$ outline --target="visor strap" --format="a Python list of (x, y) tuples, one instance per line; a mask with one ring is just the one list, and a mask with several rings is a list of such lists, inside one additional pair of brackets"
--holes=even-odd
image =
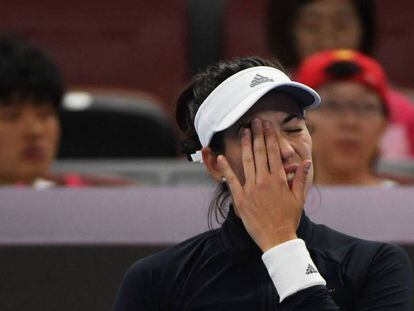
[(202, 157), (202, 153), (201, 150), (196, 151), (195, 153), (191, 154), (192, 161), (194, 162), (198, 162), (203, 163)]

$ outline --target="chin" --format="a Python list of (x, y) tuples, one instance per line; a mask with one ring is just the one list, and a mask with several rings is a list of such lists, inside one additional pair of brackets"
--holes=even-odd
[(360, 170), (360, 168), (365, 166), (365, 164), (360, 161), (350, 162), (349, 160), (348, 162), (336, 163), (333, 167), (332, 165), (333, 170), (332, 171), (333, 173), (336, 172), (341, 175), (344, 174), (348, 175), (351, 172), (358, 170)]
[(48, 170), (43, 167), (34, 167), (36, 168), (31, 168), (31, 169), (21, 173), (22, 178), (20, 179), (25, 180), (31, 180), (33, 181), (37, 179), (42, 178), (47, 175)]

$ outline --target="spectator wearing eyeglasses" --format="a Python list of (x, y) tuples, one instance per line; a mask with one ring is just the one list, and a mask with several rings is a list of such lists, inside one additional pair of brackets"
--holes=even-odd
[(388, 86), (386, 77), (382, 68), (376, 61), (358, 52), (351, 50), (331, 50), (315, 54), (306, 59), (299, 67), (295, 77), (297, 81), (308, 85), (317, 90), (322, 99), (321, 107), (307, 114), (308, 121), (312, 131), (315, 172), (315, 180), (318, 185), (363, 185), (367, 186), (384, 185), (393, 185), (392, 181), (376, 176), (375, 165), (380, 153), (379, 144), (389, 122)]
[[(269, 46), (273, 54), (286, 66), (293, 72), (306, 58), (315, 53), (331, 49), (350, 49), (357, 50), (371, 57), (375, 50), (377, 38), (376, 28), (377, 20), (376, 7), (379, 1), (369, 0), (291, 0), (287, 1), (268, 1), (268, 27)], [(391, 82), (387, 92), (390, 124), (381, 142), (381, 159), (391, 161), (410, 160), (414, 159), (414, 106), (412, 100), (403, 93), (401, 87), (396, 86)]]

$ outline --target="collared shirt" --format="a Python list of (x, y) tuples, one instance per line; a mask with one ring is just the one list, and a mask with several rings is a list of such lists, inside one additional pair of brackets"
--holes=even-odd
[(315, 310), (372, 310), (395, 311), (410, 310), (412, 289), (412, 273), (408, 257), (397, 245), (362, 240), (342, 234), (323, 225), (314, 224), (306, 215), (302, 216), (298, 232), (299, 238), (303, 239), (318, 270), (327, 282), (327, 286), (313, 286), (290, 296), (281, 303), (277, 292), (261, 257), (263, 253), (247, 233), (240, 219), (231, 210), (221, 228), (203, 233), (168, 249), (137, 261), (128, 271), (118, 292), (114, 307), (114, 311), (161, 310), (179, 311), (188, 310)]

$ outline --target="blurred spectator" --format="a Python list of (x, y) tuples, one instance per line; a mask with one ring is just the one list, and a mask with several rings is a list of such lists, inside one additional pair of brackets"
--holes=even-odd
[(374, 60), (358, 52), (350, 50), (331, 50), (314, 54), (305, 60), (298, 69), (295, 79), (316, 89), (321, 96), (322, 100), (320, 108), (313, 111), (309, 111), (307, 115), (312, 132), (315, 173), (315, 180), (317, 184), (328, 185), (340, 184), (345, 185), (371, 185), (392, 184), (392, 182), (378, 177), (375, 172), (375, 165), (379, 154), (378, 149), (381, 137), (386, 129), (389, 117), (389, 104), (387, 94), (388, 87), (385, 75), (380, 65)]
[(32, 186), (38, 189), (44, 189), (56, 185), (63, 185), (75, 187), (91, 184), (98, 185), (121, 185), (126, 184), (125, 180), (90, 178), (84, 178), (76, 174), (60, 175), (49, 174), (50, 167), (57, 153), (60, 136), (60, 124), (58, 116), (64, 91), (63, 80), (58, 68), (46, 54), (23, 39), (11, 36), (1, 36), (0, 41), (0, 185)]
[[(370, 55), (374, 49), (375, 35), (375, 9), (374, 0), (291, 0), (289, 1), (268, 1), (269, 9), (269, 40), (271, 51), (286, 65), (293, 71), (303, 59), (314, 53), (328, 49), (356, 49)], [(381, 155), (384, 159), (406, 159), (414, 157), (414, 106), (408, 98), (391, 87), (387, 93), (389, 105), (390, 120), (391, 122), (382, 142)]]
[(0, 40), (0, 184), (19, 184), (39, 186), (43, 188), (48, 186), (52, 183), (44, 178), (57, 152), (60, 133), (58, 111), (64, 90), (62, 78), (56, 65), (41, 51), (19, 38), (4, 35)]

